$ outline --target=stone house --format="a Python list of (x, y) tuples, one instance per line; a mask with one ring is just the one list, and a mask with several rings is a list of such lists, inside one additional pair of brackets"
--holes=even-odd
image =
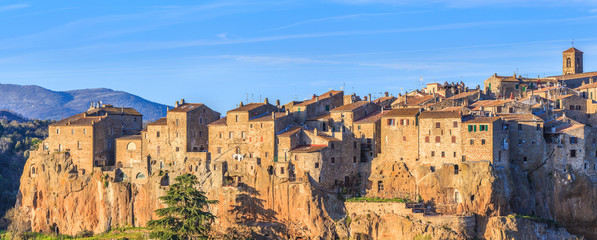
[(64, 119), (49, 126), (49, 136), (42, 144), (43, 150), (50, 151), (68, 152), (75, 162), (76, 168), (84, 172), (90, 172), (95, 167), (114, 166), (115, 162), (115, 139), (126, 135), (137, 134), (142, 130), (142, 115), (133, 108), (115, 107), (111, 105), (100, 105), (98, 103), (91, 106), (87, 111)]
[(570, 167), (575, 170), (594, 174), (597, 169), (597, 162), (596, 142), (594, 131), (588, 126), (567, 117), (563, 116), (546, 124), (545, 129), (545, 137), (547, 145), (547, 156), (551, 167), (555, 169), (566, 169)]
[(385, 161), (394, 161), (392, 162), (402, 161), (406, 162), (411, 168), (419, 159), (419, 144), (418, 117), (421, 110), (414, 108), (402, 108), (400, 109), (394, 109), (383, 115), (381, 119), (381, 139), (380, 143), (381, 151), (381, 158)]
[(476, 118), (466, 120), (462, 123), (463, 127), (461, 129), (463, 160), (468, 162), (475, 161), (488, 161), (497, 166), (508, 167), (509, 151), (508, 134), (504, 127), (503, 120), (499, 117), (474, 117)]
[(460, 112), (456, 111), (425, 111), (420, 113), (418, 122), (419, 140), (419, 160), (421, 165), (429, 165), (431, 170), (434, 171), (435, 167), (445, 163), (457, 163), (462, 162), (462, 150), (460, 146), (462, 142), (461, 133), (462, 122), (463, 118)]
[(298, 123), (303, 123), (307, 120), (326, 114), (331, 110), (335, 108), (343, 105), (344, 101), (344, 91), (339, 91), (331, 90), (327, 92), (318, 96), (314, 94), (311, 99), (300, 102), (292, 102), (285, 105), (285, 108), (293, 114), (294, 120)]
[(508, 146), (510, 157), (510, 164), (515, 164), (525, 169), (532, 169), (538, 167), (545, 158), (545, 141), (543, 135), (544, 120), (532, 114), (500, 114), (504, 122), (504, 129), (508, 131)]

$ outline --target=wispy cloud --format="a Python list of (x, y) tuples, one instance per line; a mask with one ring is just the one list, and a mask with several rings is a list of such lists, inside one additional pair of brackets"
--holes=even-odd
[(410, 14), (430, 12), (432, 11), (409, 11), (407, 12), (396, 12), (374, 13), (363, 13), (353, 14), (338, 16), (319, 18), (311, 19), (298, 22), (271, 29), (268, 31), (274, 31), (279, 30), (286, 29), (312, 23), (328, 21), (333, 21), (358, 18), (365, 17), (385, 16), (389, 15)]
[(4, 12), (14, 10), (26, 8), (27, 8), (31, 5), (25, 4), (11, 4), (13, 5), (8, 5), (0, 6), (0, 12)]
[(462, 8), (476, 7), (497, 5), (498, 6), (521, 7), (555, 5), (555, 6), (564, 5), (568, 6), (572, 4), (583, 5), (589, 5), (593, 6), (597, 5), (597, 1), (593, 0), (572, 0), (568, 1), (554, 0), (461, 0), (457, 1), (451, 0), (431, 0), (427, 1), (411, 0), (330, 0), (330, 1), (343, 4), (356, 5), (375, 4), (398, 5), (409, 5), (413, 4), (422, 5), (443, 5), (447, 7)]

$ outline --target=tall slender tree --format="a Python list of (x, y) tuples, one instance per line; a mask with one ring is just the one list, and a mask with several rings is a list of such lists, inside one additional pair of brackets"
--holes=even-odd
[(160, 219), (149, 221), (148, 225), (152, 230), (151, 237), (161, 239), (175, 240), (190, 239), (194, 237), (201, 238), (206, 238), (215, 217), (206, 209), (209, 204), (218, 203), (214, 200), (208, 200), (204, 193), (194, 188), (198, 183), (196, 175), (185, 174), (175, 178), (176, 183), (171, 185), (165, 196), (160, 197), (160, 200), (167, 205), (167, 207), (155, 210)]

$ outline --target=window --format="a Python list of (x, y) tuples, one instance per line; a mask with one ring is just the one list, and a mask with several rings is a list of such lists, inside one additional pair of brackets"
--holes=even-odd
[(470, 145), (474, 145), (474, 139), (470, 139), (470, 141), (469, 139)]
[(199, 137), (202, 137), (202, 131), (199, 131)]
[[(235, 115), (235, 121), (238, 122), (239, 120), (239, 116), (237, 115)], [(299, 111), (300, 111), (300, 110), (299, 109)]]
[(220, 154), (221, 154), (222, 150), (221, 152), (222, 148), (221, 147), (217, 147), (217, 153)]
[(519, 145), (523, 144), (523, 140), (522, 139), (518, 139), (518, 145)]
[(527, 156), (523, 157), (523, 161), (526, 162), (527, 162), (527, 157), (525, 157)]
[(353, 143), (353, 149), (357, 149), (357, 143), (355, 140)]
[(60, 134), (60, 128), (56, 128), (56, 134)]
[(400, 119), (400, 125), (404, 125), (405, 122), (404, 119)]
[(514, 113), (514, 110), (511, 106), (509, 109), (509, 113)]
[(536, 125), (536, 129), (537, 131), (541, 130), (541, 125), (539, 124)]
[(353, 156), (353, 163), (356, 163), (357, 161), (357, 157), (355, 156)]
[(566, 63), (566, 67), (571, 67), (571, 58), (567, 58)]
[(576, 157), (577, 153), (576, 155), (576, 150), (570, 150), (570, 157)]
[(581, 106), (579, 105), (577, 105), (576, 108), (576, 110), (581, 110)]
[(387, 125), (394, 125), (394, 119), (387, 119)]
[(430, 166), (430, 170), (431, 172), (435, 172), (435, 167), (434, 166)]
[(176, 152), (179, 152), (180, 148), (179, 150), (179, 147), (174, 148), (176, 149)]
[(335, 157), (331, 157), (331, 163), (335, 163)]
[(380, 192), (384, 191), (383, 181), (378, 181), (378, 192)]
[(485, 129), (485, 125), (479, 125), (479, 130), (482, 131), (487, 131)]
[(77, 141), (77, 149), (81, 150), (82, 149), (82, 145), (80, 141)]
[(575, 109), (574, 106), (575, 105), (571, 105), (569, 106), (570, 110), (574, 110)]
[(456, 157), (457, 153), (455, 152), (453, 152), (453, 157)]
[(317, 161), (314, 166), (314, 168), (319, 168), (319, 164)]
[(260, 138), (261, 143), (262, 142), (264, 142), (263, 137), (262, 135)]
[(156, 154), (159, 155), (160, 153), (160, 146), (157, 146), (156, 149)]
[(518, 131), (522, 131), (522, 124), (518, 124)]
[(576, 137), (572, 137), (571, 135), (570, 140), (570, 144), (576, 144), (577, 142), (577, 138)]
[(269, 157), (268, 156), (268, 152), (265, 152), (265, 158)]
[(454, 173), (456, 176), (459, 172), (459, 168), (458, 165), (454, 165)]
[(435, 142), (438, 143), (440, 143), (441, 139), (441, 137), (440, 136), (436, 136), (435, 138)]
[(160, 137), (160, 133), (158, 130), (156, 133), (156, 137), (159, 138)]
[(456, 121), (453, 122), (453, 127), (456, 128), (458, 127), (458, 122)]
[(430, 142), (429, 137), (430, 136), (425, 136), (425, 142), (428, 143)]
[(83, 133), (86, 134), (87, 134), (87, 129), (83, 129)]
[(244, 140), (245, 136), (245, 132), (243, 131), (241, 131), (241, 138), (243, 138)]
[(231, 130), (229, 133), (229, 139), (232, 139), (233, 137), (233, 133)]
[(407, 139), (406, 136), (403, 136), (403, 140), (404, 142), (408, 140)]
[(434, 157), (435, 155), (435, 151), (431, 151), (431, 157)]
[(456, 143), (456, 136), (452, 136), (451, 138), (451, 142), (454, 143)]
[(481, 139), (481, 145), (485, 145), (486, 140), (485, 139)]
[(179, 119), (176, 119), (176, 126), (179, 126)]
[(406, 125), (409, 125), (409, 119), (406, 119)]
[(440, 122), (436, 122), (435, 124), (435, 128), (441, 128), (441, 123)]
[(73, 129), (71, 129), (71, 134), (74, 135), (75, 130)]
[(280, 173), (283, 174), (284, 174), (284, 167), (281, 167), (280, 169)]
[(473, 127), (475, 126), (472, 125), (468, 125), (468, 132), (472, 132), (473, 131)]
[(445, 153), (443, 150), (441, 153), (441, 157), (444, 158), (445, 158)]
[(497, 108), (497, 113), (502, 113), (502, 108), (503, 107), (499, 106)]
[(203, 118), (199, 118), (199, 124), (203, 124)]
[[(357, 128), (359, 130), (361, 130), (361, 125), (358, 125)], [(324, 125), (325, 126), (325, 122)], [(324, 127), (324, 128), (325, 128), (326, 127)], [(325, 131), (325, 130), (324, 129), (324, 131)]]
[(334, 143), (330, 143), (330, 148), (333, 149), (334, 149)]

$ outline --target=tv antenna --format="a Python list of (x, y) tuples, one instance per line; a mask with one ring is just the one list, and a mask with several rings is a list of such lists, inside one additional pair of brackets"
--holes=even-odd
[(423, 88), (423, 77), (424, 76), (420, 75), (420, 79), (419, 80), (421, 87), (422, 90)]

